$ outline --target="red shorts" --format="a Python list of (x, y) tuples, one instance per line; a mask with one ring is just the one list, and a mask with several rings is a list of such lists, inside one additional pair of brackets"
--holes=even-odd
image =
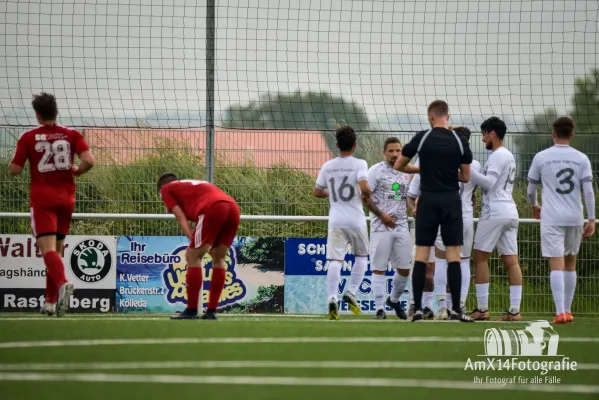
[(206, 210), (204, 214), (199, 216), (198, 221), (192, 235), (192, 237), (189, 248), (198, 248), (206, 244), (215, 247), (222, 244), (230, 248), (236, 235), (240, 222), (240, 214), (239, 209), (236, 203), (224, 201), (220, 201), (213, 204)]
[(52, 235), (56, 235), (59, 240), (64, 239), (70, 228), (72, 216), (74, 209), (74, 205), (70, 205), (66, 206), (32, 207), (30, 208), (31, 218), (31, 224), (34, 236), (37, 238), (41, 236)]

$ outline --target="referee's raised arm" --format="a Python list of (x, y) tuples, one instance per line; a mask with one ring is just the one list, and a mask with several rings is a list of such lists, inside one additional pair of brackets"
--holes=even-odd
[[(472, 161), (472, 155), (467, 139), (448, 128), (449, 112), (447, 103), (438, 99), (428, 106), (428, 118), (431, 128), (418, 133), (414, 137), (404, 148), (394, 167), (403, 172), (420, 174), (421, 182), (421, 191), (416, 219), (416, 254), (412, 277), (412, 284), (414, 295), (415, 310), (413, 321), (422, 320), (422, 295), (425, 283), (426, 265), (429, 258), (430, 249), (434, 244), (440, 227), (441, 237), (446, 248), (446, 257), (448, 264), (448, 282), (452, 296), (453, 308), (450, 319), (466, 322), (472, 321), (460, 311), (461, 274), (460, 261), (461, 261), (460, 248), (463, 243), (463, 227), (461, 199), (459, 193), (459, 180), (467, 182), (470, 178), (470, 165)], [(419, 167), (408, 164), (417, 153), (419, 157)]]
[(426, 132), (427, 131), (423, 131), (414, 136), (410, 142), (404, 146), (402, 150), (402, 154), (399, 156), (394, 165), (394, 169), (398, 170), (402, 172), (411, 174), (415, 174), (420, 172), (419, 166), (413, 165), (409, 165), (409, 163), (413, 157), (417, 154), (418, 148)]

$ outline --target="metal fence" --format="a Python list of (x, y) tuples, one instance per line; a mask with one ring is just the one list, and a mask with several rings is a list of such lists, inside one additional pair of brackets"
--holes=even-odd
[[(554, 306), (549, 279), (549, 268), (546, 261), (541, 257), (540, 240), (540, 227), (538, 221), (530, 219), (520, 219), (519, 236), (519, 259), (523, 277), (522, 313), (549, 314), (554, 313)], [(290, 216), (242, 215), (240, 232), (244, 235), (251, 235), (253, 231), (255, 236), (292, 236), (321, 237), (326, 235), (328, 216)], [(592, 241), (583, 241), (577, 262), (578, 281), (573, 309), (576, 314), (599, 315), (599, 240), (595, 237)], [(182, 235), (172, 215), (164, 214), (76, 214), (72, 231), (88, 234), (105, 234), (96, 230), (95, 226), (103, 226), (107, 222), (126, 221), (133, 225), (140, 222), (151, 222), (164, 227), (163, 235)], [(495, 312), (509, 308), (509, 286), (506, 273), (498, 256), (494, 253), (490, 261), (490, 269), (491, 279), (489, 303), (491, 310)], [(28, 221), (29, 213), (0, 213), (0, 219), (16, 221)], [(472, 310), (476, 305), (473, 273), (467, 307)], [(413, 236), (414, 228), (413, 221), (410, 217), (410, 228)], [(288, 232), (296, 232), (296, 235), (287, 235)]]
[[(244, 216), (238, 234), (246, 236), (301, 237), (326, 237), (328, 202), (310, 196), (320, 165), (335, 154), (331, 151), (330, 132), (300, 131), (264, 131), (218, 130), (215, 135), (215, 182), (238, 201)], [(140, 129), (108, 130), (85, 129), (84, 134), (97, 160), (97, 166), (86, 176), (78, 180), (76, 213), (104, 213), (102, 218), (74, 220), (71, 234), (120, 235), (181, 235), (180, 227), (166, 214), (156, 190), (155, 180), (162, 172), (173, 171), (183, 178), (202, 179), (205, 175), (205, 131)], [(522, 223), (519, 233), (520, 258), (524, 277), (523, 311), (551, 312), (553, 308), (546, 261), (541, 258), (538, 223)], [(21, 129), (0, 129), (0, 213), (24, 212), (28, 211), (28, 172), (17, 178), (9, 177), (6, 167)], [(599, 314), (599, 240), (597, 235), (591, 240), (583, 243), (578, 262), (579, 277), (575, 307), (576, 313)], [(521, 218), (529, 217), (530, 209), (525, 200), (527, 164), (535, 153), (521, 151), (519, 146), (521, 135), (507, 135), (506, 145), (518, 159), (519, 171), (514, 194)], [(396, 135), (404, 144), (413, 136), (412, 132), (387, 132), (361, 135), (359, 156), (365, 158), (370, 166), (382, 159), (381, 144), (387, 136)], [(508, 284), (498, 258), (491, 259), (492, 282), (490, 302), (494, 310), (507, 308)], [(9, 218), (0, 216), (0, 234), (30, 234), (30, 224), (27, 218)], [(483, 164), (489, 155), (476, 133), (470, 141), (476, 158)], [(127, 214), (162, 214), (162, 218), (107, 218), (106, 213)], [(544, 138), (528, 147), (542, 149), (546, 142)], [(273, 221), (275, 216), (288, 216), (292, 218)], [(593, 153), (582, 147), (592, 158)], [(471, 296), (470, 308), (475, 298)]]
[[(311, 191), (320, 166), (334, 154), (333, 132), (268, 130), (219, 130), (215, 133), (215, 182), (238, 201), (244, 215), (327, 215), (328, 205), (326, 201), (311, 197)], [(206, 134), (205, 130), (94, 129), (84, 128), (83, 132), (97, 160), (97, 166), (87, 175), (78, 180), (76, 212), (93, 213), (162, 213), (163, 208), (156, 190), (155, 182), (161, 173), (170, 171), (185, 179), (203, 179), (205, 175), (205, 142)], [(24, 128), (0, 128), (0, 212), (22, 212), (28, 210), (28, 182), (27, 171), (17, 179), (7, 175), (6, 166), (14, 151), (16, 140)], [(519, 167), (514, 195), (522, 218), (530, 216), (525, 194), (527, 169), (536, 149), (547, 147), (547, 137), (536, 137), (528, 141), (524, 151), (520, 142), (526, 135), (507, 135), (505, 146), (515, 154)], [(360, 133), (357, 156), (365, 158), (370, 166), (382, 160), (382, 143), (388, 136), (397, 136), (405, 144), (413, 136), (413, 132)], [(97, 225), (93, 228), (111, 234), (163, 234), (167, 228), (149, 221), (116, 221)], [(484, 164), (489, 153), (480, 139), (480, 135), (475, 133), (471, 139), (471, 146), (476, 159)], [(0, 221), (0, 231), (27, 231), (27, 226), (14, 225), (14, 221)], [(317, 233), (309, 229), (285, 231), (278, 227), (274, 229), (280, 236)], [(586, 152), (594, 160), (599, 159), (599, 155), (592, 152), (592, 146), (581, 146), (581, 150)], [(249, 234), (257, 234), (262, 232), (245, 232)]]

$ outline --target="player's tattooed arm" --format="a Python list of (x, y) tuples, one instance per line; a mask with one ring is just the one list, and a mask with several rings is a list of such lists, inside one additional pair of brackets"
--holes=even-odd
[(372, 191), (367, 179), (363, 179), (358, 181), (361, 192), (361, 195), (362, 201), (364, 205), (368, 204), (371, 200), (371, 195)]
[(186, 237), (190, 240), (192, 239), (192, 230), (186, 216), (180, 206), (177, 205), (173, 207), (171, 211), (175, 216), (179, 224), (184, 232)]
[(413, 217), (415, 217), (416, 216), (417, 204), (416, 198), (412, 197), (408, 195), (407, 200), (407, 204)]
[(373, 201), (371, 196), (368, 201), (364, 203), (368, 210), (378, 217), (384, 225), (390, 228), (396, 227), (396, 218), (389, 215), (381, 211)]

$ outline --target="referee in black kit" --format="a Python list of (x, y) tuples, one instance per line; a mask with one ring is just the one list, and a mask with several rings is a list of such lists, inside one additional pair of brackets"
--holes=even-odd
[[(452, 297), (453, 309), (450, 314), (450, 319), (465, 322), (474, 322), (466, 315), (462, 314), (460, 307), (461, 273), (460, 264), (461, 259), (460, 248), (463, 243), (463, 227), (461, 199), (459, 193), (458, 170), (461, 171), (461, 179), (465, 182), (470, 181), (470, 165), (473, 158), (467, 139), (448, 128), (449, 112), (447, 103), (438, 99), (428, 106), (428, 119), (432, 128), (418, 133), (403, 149), (402, 154), (395, 163), (395, 169), (407, 173), (421, 173), (421, 190), (416, 217), (416, 254), (412, 277), (412, 288), (414, 296), (415, 310), (412, 321), (422, 320), (422, 297), (425, 281), (426, 267), (429, 257), (430, 247), (433, 247), (440, 225), (442, 239), (446, 249), (446, 257), (448, 264), (448, 281)], [(417, 153), (419, 157), (419, 167), (407, 164)]]

